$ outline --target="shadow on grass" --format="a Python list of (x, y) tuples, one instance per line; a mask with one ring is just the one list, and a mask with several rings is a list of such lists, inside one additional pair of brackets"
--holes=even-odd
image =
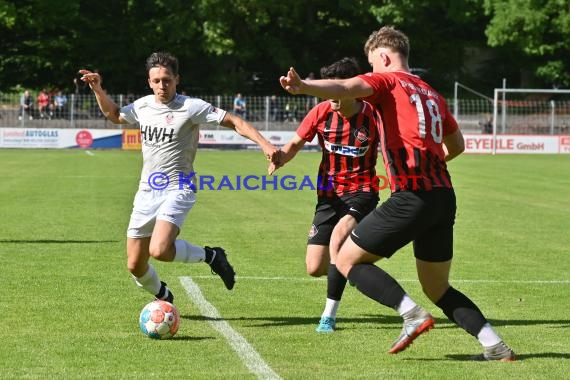
[[(544, 352), (541, 353), (531, 354), (516, 354), (516, 361), (521, 361), (536, 358), (564, 359), (570, 359), (570, 353)], [(471, 358), (475, 355), (445, 355), (446, 358), (450, 360), (463, 361), (468, 361), (472, 362), (475, 361)]]
[[(312, 325), (318, 322), (320, 316), (310, 317), (280, 316), (282, 317), (249, 317), (227, 318), (215, 318), (199, 315), (187, 315), (180, 318), (197, 321), (246, 321), (259, 322), (249, 325), (259, 327), (307, 325)], [(344, 317), (340, 315), (337, 320), (344, 325), (361, 323), (365, 324), (369, 324), (373, 323), (381, 325), (380, 328), (400, 328), (402, 323), (402, 318), (397, 315), (367, 315), (360, 317)], [(507, 320), (489, 319), (491, 326), (521, 326), (544, 325), (551, 325), (556, 328), (565, 328), (570, 326), (570, 319), (566, 320)], [(446, 319), (440, 318), (435, 318), (436, 329), (445, 329), (454, 328), (461, 329), (458, 326)], [(344, 329), (339, 326), (339, 330)]]
[[(250, 317), (228, 318), (215, 318), (199, 315), (186, 315), (181, 317), (181, 318), (193, 321), (244, 321), (259, 322), (257, 323), (253, 323), (249, 326), (263, 327), (307, 325), (317, 325), (320, 316), (312, 317), (296, 317), (292, 316), (272, 317)], [(368, 324), (373, 323), (381, 324), (387, 327), (393, 328), (393, 325), (401, 326), (402, 321), (399, 316), (383, 316), (374, 315), (374, 316), (339, 318), (344, 325), (355, 323), (364, 323)], [(344, 328), (338, 328), (338, 330), (342, 330)]]
[(570, 319), (544, 320), (546, 319), (526, 320), (506, 320), (488, 319), (489, 323), (493, 326), (520, 326), (543, 325), (553, 325), (552, 327), (559, 327), (557, 325), (562, 328), (566, 328), (570, 327)]
[(206, 337), (188, 336), (180, 335), (176, 335), (173, 337), (168, 339), (168, 340), (181, 341), (196, 341), (209, 340), (213, 340), (217, 338), (213, 337)]
[(63, 239), (59, 240), (55, 239), (0, 239), (0, 243), (26, 244), (90, 244), (109, 243), (113, 243), (120, 242), (117, 240), (85, 240)]
[[(545, 325), (550, 325), (554, 328), (566, 328), (570, 326), (570, 319), (556, 319), (550, 320), (540, 319), (532, 320), (534, 319), (522, 320), (510, 320), (488, 319), (488, 321), (491, 325), (495, 327), (502, 326), (522, 326)], [(436, 328), (441, 329), (456, 328), (460, 329), (461, 328), (447, 319), (440, 318), (436, 318)]]
[[(318, 321), (318, 317), (250, 317), (228, 318), (215, 318), (199, 315), (184, 315), (180, 318), (191, 321), (245, 321), (260, 322), (249, 325), (255, 327), (278, 326), (315, 325)], [(339, 317), (339, 321), (346, 326), (357, 323), (368, 324), (379, 324), (378, 328), (382, 328), (397, 329), (401, 327), (402, 319), (398, 316), (368, 315), (362, 317), (350, 318)], [(558, 325), (562, 328), (570, 324), (570, 320), (489, 320), (492, 325), (496, 326), (519, 325)], [(517, 353), (516, 357), (518, 361), (536, 358), (564, 359), (570, 359), (570, 353), (544, 352), (533, 354), (521, 354)], [(474, 362), (473, 357), (478, 354), (468, 355), (456, 355), (450, 354), (445, 356), (445, 359), (423, 359), (413, 358), (414, 361), (420, 360), (431, 361), (449, 360)], [(448, 320), (436, 318), (436, 328), (460, 328)], [(201, 339), (210, 339), (208, 338), (188, 338), (188, 340)], [(337, 331), (341, 331), (347, 328), (337, 327)]]

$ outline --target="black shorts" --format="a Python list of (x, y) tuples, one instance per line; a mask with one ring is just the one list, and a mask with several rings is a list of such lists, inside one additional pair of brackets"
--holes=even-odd
[(399, 249), (413, 241), (414, 257), (429, 262), (443, 262), (451, 259), (453, 255), (453, 231), (456, 209), (456, 201), (455, 194), (453, 189), (442, 188), (424, 192), (404, 191), (394, 193), (379, 207), (362, 220), (352, 233), (351, 238), (361, 248), (371, 253), (384, 257), (390, 257)]
[(359, 222), (368, 214), (375, 209), (379, 200), (378, 194), (373, 192), (368, 193), (360, 192), (359, 193), (349, 194), (338, 198), (319, 198), (315, 210), (313, 222), (309, 232), (307, 244), (322, 245), (329, 245), (333, 229), (341, 218), (346, 215), (351, 215)]

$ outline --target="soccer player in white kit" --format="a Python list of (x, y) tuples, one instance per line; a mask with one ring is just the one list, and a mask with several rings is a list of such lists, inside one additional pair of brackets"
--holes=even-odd
[(177, 238), (184, 220), (197, 199), (192, 184), (193, 164), (198, 145), (200, 124), (224, 126), (251, 140), (259, 145), (268, 160), (278, 160), (277, 149), (262, 136), (252, 125), (235, 115), (215, 107), (200, 99), (176, 94), (176, 88), (179, 81), (177, 58), (166, 52), (154, 52), (147, 59), (148, 83), (154, 94), (142, 97), (123, 107), (119, 107), (102, 89), (100, 74), (85, 69), (79, 70), (83, 81), (89, 84), (105, 117), (115, 124), (132, 124), (139, 123), (142, 143), (143, 166), (139, 187), (134, 199), (132, 212), (127, 232), (127, 266), (137, 285), (160, 299), (173, 302), (173, 294), (164, 282), (160, 280), (154, 268), (149, 262), (150, 257), (167, 262), (174, 261), (186, 263), (206, 262), (223, 281), (227, 289), (231, 290), (235, 283), (235, 273), (228, 261), (224, 250), (220, 247), (201, 247)]

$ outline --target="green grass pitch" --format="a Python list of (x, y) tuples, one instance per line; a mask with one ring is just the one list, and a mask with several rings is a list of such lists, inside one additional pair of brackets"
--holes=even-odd
[[(570, 224), (570, 155), (464, 155), (449, 163), (458, 199), (452, 284), (472, 298), (520, 358), (515, 363), (485, 363), (469, 361), (470, 356), (480, 353), (478, 341), (450, 323), (423, 295), (416, 279), (413, 255), (409, 246), (380, 265), (394, 275), (414, 298), (436, 316), (436, 328), (420, 338), (406, 351), (393, 356), (386, 353), (401, 329), (401, 320), (393, 310), (378, 305), (348, 286), (339, 311), (336, 333), (324, 336), (314, 332), (326, 294), (326, 281), (307, 277), (304, 266), (305, 243), (314, 208), (316, 194), (311, 190), (204, 190), (198, 192), (198, 202), (186, 221), (180, 237), (201, 245), (224, 246), (237, 273), (236, 287), (230, 293), (205, 264), (154, 263), (162, 279), (173, 289), (181, 316), (181, 328), (174, 339), (160, 342), (143, 337), (138, 328), (138, 313), (151, 297), (136, 287), (126, 269), (124, 235), (140, 173), (141, 159), (139, 152), (64, 150), (0, 150), (0, 379), (244, 379), (267, 378), (300, 379), (566, 379), (570, 368)], [(260, 151), (199, 151), (195, 166), (199, 174), (235, 179), (237, 175), (264, 175), (267, 165)], [(320, 154), (303, 152), (276, 175), (315, 176)], [(231, 345), (240, 336), (272, 372), (259, 374), (241, 348)], [(189, 277), (198, 287), (204, 300), (220, 314), (216, 317), (205, 314), (183, 284)], [(219, 327), (236, 333), (229, 337), (220, 332)]]

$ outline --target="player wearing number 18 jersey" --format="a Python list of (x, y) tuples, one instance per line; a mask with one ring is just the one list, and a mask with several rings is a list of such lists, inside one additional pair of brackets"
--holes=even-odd
[(445, 163), (445, 156), (442, 146), (443, 137), (458, 131), (458, 125), (450, 113), (444, 98), (417, 76), (405, 71), (370, 73), (360, 76), (375, 92), (365, 100), (377, 105), (382, 117), (383, 125), (380, 131), (381, 147), (385, 165), (392, 191), (411, 190), (431, 190), (435, 188), (452, 188), (451, 179)]
[(414, 339), (434, 326), (434, 319), (428, 312), (414, 302), (394, 278), (373, 263), (383, 258), (388, 258), (403, 246), (413, 242), (417, 273), (423, 290), (431, 301), (440, 308), (447, 317), (479, 340), (485, 351), (478, 358), (486, 360), (514, 361), (516, 355), (499, 337), (476, 305), (467, 297), (449, 284), (449, 275), (453, 254), (453, 228), (456, 210), (456, 198), (445, 162), (464, 152), (463, 136), (440, 94), (419, 78), (411, 74), (408, 66), (409, 40), (405, 34), (391, 27), (383, 27), (371, 34), (364, 48), (374, 72), (342, 80), (323, 80), (303, 81), (292, 67), (280, 80), (282, 87), (293, 94), (306, 94), (326, 98), (363, 98), (377, 106), (382, 115), (381, 146), (392, 189), (391, 197), (360, 222), (340, 249), (336, 264), (339, 271), (357, 286), (359, 290), (370, 298), (397, 311), (403, 318), (403, 330), (388, 351), (393, 354), (405, 350)]

